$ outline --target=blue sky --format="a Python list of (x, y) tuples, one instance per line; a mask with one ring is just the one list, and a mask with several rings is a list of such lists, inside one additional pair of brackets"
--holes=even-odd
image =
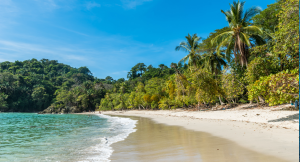
[[(213, 1), (205, 0), (190, 0), (186, 1), (172, 0), (85, 0), (0, 0), (0, 62), (7, 61), (21, 61), (35, 58), (39, 60), (43, 58), (54, 60), (76, 67), (87, 66), (96, 77), (103, 78), (107, 76), (112, 76), (115, 80), (122, 77), (126, 79), (127, 73), (134, 65), (140, 62), (157, 67), (161, 63), (169, 66), (171, 62), (177, 62), (188, 53), (180, 51), (174, 51), (175, 47), (181, 42), (188, 33), (192, 34), (196, 33), (203, 38), (207, 37), (210, 32), (228, 25), (224, 16), (219, 10), (229, 10), (229, 3), (234, 2), (231, 0), (217, 0)], [(270, 4), (274, 3), (276, 0), (248, 0), (245, 4), (246, 9), (252, 6), (258, 6), (264, 9)]]

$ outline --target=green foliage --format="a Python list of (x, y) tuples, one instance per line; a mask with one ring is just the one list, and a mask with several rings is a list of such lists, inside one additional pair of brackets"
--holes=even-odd
[(154, 95), (162, 96), (164, 92), (165, 80), (163, 79), (157, 78), (153, 78), (149, 80), (146, 83), (145, 89), (148, 95), (149, 93), (151, 96)]
[(241, 95), (243, 94), (245, 88), (243, 84), (237, 77), (234, 72), (228, 73), (224, 70), (221, 81), (222, 83), (223, 95), (228, 102), (235, 102), (235, 98), (236, 99)]
[(43, 105), (49, 105), (50, 97), (49, 99), (49, 94), (46, 93), (46, 89), (43, 87), (38, 87), (34, 88), (32, 93), (31, 95), (33, 100), (36, 104), (37, 109), (38, 111), (42, 111), (45, 106)]
[(279, 12), (281, 8), (280, 5), (281, 2), (282, 4), (282, 0), (277, 2), (276, 2), (273, 4), (267, 5), (267, 8), (252, 18), (254, 24), (261, 27), (265, 30), (270, 31), (268, 32), (273, 32), (275, 31), (277, 26), (279, 22), (277, 15)]
[(198, 37), (197, 34), (194, 34), (192, 37), (189, 33), (186, 37), (187, 42), (181, 42), (180, 45), (175, 48), (176, 51), (182, 50), (189, 53), (189, 54), (185, 56), (185, 57), (180, 60), (180, 62), (184, 62), (184, 63), (188, 61), (188, 65), (192, 65), (196, 67), (198, 63), (199, 60), (201, 60), (201, 56), (195, 51), (199, 48), (199, 42), (201, 39), (201, 37)]
[(152, 109), (158, 108), (158, 103), (156, 101), (152, 101), (151, 106)]
[(79, 112), (97, 109), (104, 110), (145, 109), (174, 109), (180, 107), (192, 107), (203, 104), (221, 102), (221, 98), (225, 99), (227, 103), (235, 102), (246, 103), (245, 99), (252, 100), (259, 99), (273, 105), (285, 103), (299, 98), (299, 79), (298, 75), (299, 53), (299, 2), (295, 0), (282, 0), (270, 5), (262, 12), (256, 7), (244, 9), (244, 2), (234, 2), (230, 6), (230, 10), (226, 11), (221, 10), (228, 22), (228, 26), (210, 33), (209, 37), (201, 42), (201, 38), (195, 34), (186, 36), (186, 42), (182, 42), (174, 49), (184, 51), (189, 53), (177, 63), (171, 63), (170, 67), (160, 63), (157, 67), (147, 66), (143, 63), (138, 63), (131, 68), (127, 75), (128, 81), (123, 78), (115, 80), (109, 76), (104, 79), (94, 78), (90, 70), (86, 67), (74, 68), (56, 61), (44, 59), (40, 60), (33, 59), (24, 61), (6, 62), (0, 63), (0, 111), (41, 111), (48, 107), (55, 110), (64, 110), (74, 109)]
[(244, 104), (248, 103), (246, 100), (242, 99), (241, 100), (240, 98), (239, 103), (244, 103)]
[(151, 97), (151, 95), (147, 94), (143, 96), (143, 100), (148, 103), (151, 103), (152, 102)]
[(4, 93), (0, 93), (0, 107), (2, 111), (6, 111), (8, 109), (8, 105), (6, 101), (6, 100), (8, 97), (9, 96)]
[[(99, 86), (100, 80), (93, 77), (90, 71), (87, 67), (81, 67), (77, 69), (61, 63), (59, 63), (55, 60), (42, 59), (42, 60), (31, 59), (31, 60), (8, 62), (8, 61), (0, 63), (0, 95), (0, 111), (19, 111), (23, 112), (30, 111), (41, 111), (53, 104), (56, 109), (75, 105), (87, 109), (94, 110), (96, 103), (100, 103), (101, 98), (105, 93), (105, 89), (100, 92), (92, 92), (91, 90), (93, 86), (103, 87), (105, 85)], [(79, 87), (83, 87), (87, 89), (85, 94), (79, 92)], [(89, 97), (95, 98), (95, 101), (91, 101)], [(89, 86), (87, 83), (89, 80)], [(81, 89), (80, 91), (85, 91)]]
[(239, 62), (241, 66), (247, 66), (248, 62), (249, 54), (248, 49), (251, 45), (251, 40), (259, 45), (263, 44), (264, 40), (260, 37), (263, 33), (262, 28), (251, 24), (251, 18), (259, 13), (260, 9), (256, 7), (249, 8), (248, 10), (244, 10), (244, 6), (245, 2), (239, 2), (234, 2), (230, 6), (230, 10), (226, 11), (220, 10), (225, 16), (229, 24), (229, 27), (231, 30), (223, 32), (216, 36), (212, 40), (212, 44), (217, 44), (217, 53), (220, 53), (222, 47), (226, 47), (225, 51), (227, 58), (233, 53), (235, 58), (235, 62)]
[(281, 9), (278, 14), (279, 22), (277, 29), (274, 36), (275, 38), (275, 44), (273, 47), (272, 53), (280, 59), (280, 63), (282, 67), (280, 70), (297, 68), (299, 65), (299, 1), (297, 0), (287, 0), (279, 4), (281, 8)]
[(266, 102), (270, 104), (271, 106), (285, 103), (289, 103), (290, 101), (294, 101), (299, 98), (299, 69), (296, 69), (291, 71), (287, 70), (276, 74), (272, 74), (268, 76), (262, 77), (258, 80), (247, 87), (249, 92), (249, 100), (253, 100), (258, 97), (261, 96), (265, 98)]
[(248, 83), (253, 83), (261, 77), (265, 76), (269, 76), (270, 74), (274, 74), (278, 72), (279, 72), (280, 68), (278, 59), (277, 59), (273, 57), (258, 57), (251, 61), (247, 68), (245, 75), (245, 78)]
[(192, 74), (191, 75), (193, 87), (195, 88), (196, 92), (195, 96), (198, 102), (204, 102), (208, 103), (213, 101), (217, 96), (221, 95), (222, 91), (220, 87), (218, 86), (218, 82), (214, 77), (214, 75), (205, 69), (198, 69), (197, 71), (195, 70), (196, 71)]
[(158, 103), (159, 104), (159, 108), (163, 110), (169, 109), (171, 104), (170, 99), (166, 98), (162, 98)]
[(132, 68), (130, 71), (131, 72), (128, 72), (127, 78), (131, 79), (129, 80), (134, 79), (138, 77), (142, 76), (143, 72), (147, 71), (146, 70), (146, 65), (143, 63), (139, 63), (137, 64), (133, 67)]
[[(194, 107), (203, 103), (216, 103), (223, 99), (228, 103), (234, 102), (247, 103), (246, 99), (255, 101), (258, 97), (262, 101), (264, 100), (271, 105), (283, 103), (297, 99), (299, 78), (296, 70), (290, 71), (285, 71), (288, 70), (298, 68), (298, 52), (299, 48), (298, 25), (298, 2), (294, 0), (282, 0), (268, 6), (264, 11), (260, 12), (259, 8), (255, 7), (244, 9), (245, 2), (234, 2), (230, 6), (230, 10), (222, 12), (225, 16), (230, 26), (215, 30), (210, 34), (208, 38), (200, 42), (201, 38), (195, 34), (186, 36), (186, 42), (181, 42), (174, 50), (182, 50), (189, 53), (185, 57), (180, 60), (178, 64), (172, 63), (170, 68), (161, 63), (157, 69), (150, 64), (146, 69), (144, 63), (139, 63), (132, 68), (128, 74), (128, 81), (124, 81), (127, 86), (126, 90), (121, 90), (122, 85), (114, 82), (114, 88), (111, 101), (106, 98), (101, 101), (102, 108), (108, 108), (112, 109), (126, 106), (131, 109), (174, 109), (180, 107)], [(120, 94), (127, 96), (125, 104), (121, 105), (123, 99)], [(104, 106), (111, 102), (112, 107)], [(189, 64), (182, 64), (187, 61)]]

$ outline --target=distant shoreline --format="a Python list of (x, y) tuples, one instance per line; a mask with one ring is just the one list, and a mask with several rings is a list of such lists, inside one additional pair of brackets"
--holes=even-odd
[[(232, 109), (220, 111), (193, 111), (167, 110), (149, 111), (145, 110), (137, 111), (139, 110), (123, 111), (105, 111), (101, 114), (111, 115), (132, 116), (136, 116), (150, 118), (156, 122), (171, 125), (183, 126), (184, 128), (199, 131), (206, 132), (219, 137), (227, 139), (249, 149), (290, 161), (299, 161), (299, 122), (295, 121), (295, 119), (299, 119), (299, 111), (273, 111), (290, 106), (289, 104), (264, 108), (256, 108), (256, 107), (248, 109), (245, 107), (250, 105), (245, 105)], [(83, 114), (99, 114), (96, 110), (96, 113), (80, 113)]]

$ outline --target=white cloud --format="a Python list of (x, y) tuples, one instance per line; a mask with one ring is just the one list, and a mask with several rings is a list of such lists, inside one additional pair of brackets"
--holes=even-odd
[(76, 60), (81, 61), (86, 60), (86, 57), (79, 56), (75, 55), (64, 55), (63, 58), (69, 60)]
[(128, 9), (135, 9), (137, 5), (138, 6), (144, 4), (145, 2), (149, 2), (153, 0), (121, 0), (121, 2), (122, 2), (124, 7)]
[(118, 71), (116, 72), (112, 72), (111, 74), (118, 75), (122, 74), (121, 75), (125, 73), (125, 74), (129, 72), (130, 71)]
[[(28, 59), (31, 57), (42, 57), (46, 58), (50, 56), (67, 60), (72, 61), (70, 60), (81, 61), (88, 61), (88, 57), (82, 56), (84, 51), (82, 51), (78, 52), (78, 50), (70, 48), (61, 48), (48, 46), (44, 46), (32, 43), (26, 43), (18, 42), (14, 41), (0, 40), (0, 56), (6, 60), (11, 60)], [(74, 54), (76, 50), (78, 55), (74, 55), (73, 52)]]
[(86, 3), (86, 8), (89, 10), (96, 7), (101, 7), (101, 5), (95, 2), (92, 2), (90, 1)]

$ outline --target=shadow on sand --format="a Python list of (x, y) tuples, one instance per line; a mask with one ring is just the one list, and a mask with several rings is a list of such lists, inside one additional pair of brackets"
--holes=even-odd
[(290, 121), (299, 120), (299, 113), (293, 115), (291, 115), (281, 118), (273, 120), (269, 120), (268, 122), (277, 122)]

